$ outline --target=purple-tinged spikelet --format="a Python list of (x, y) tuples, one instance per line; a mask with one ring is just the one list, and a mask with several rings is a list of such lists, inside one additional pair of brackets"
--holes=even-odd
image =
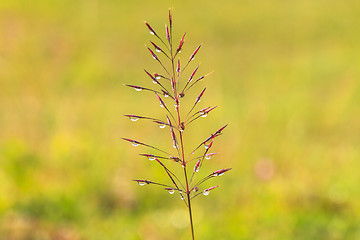
[(221, 176), (226, 172), (232, 169), (233, 168), (226, 168), (228, 169), (223, 169), (215, 171), (211, 174), (214, 176)]
[(182, 49), (183, 43), (184, 45), (184, 40), (186, 33), (185, 33), (180, 41), (179, 45), (176, 51), (178, 53), (180, 53)]
[(201, 46), (202, 45), (199, 45), (190, 57), (188, 62), (189, 62), (193, 60), (194, 60), (195, 56), (199, 50)]
[(159, 61), (159, 59), (155, 53), (148, 47), (147, 47), (150, 52), (152, 55), (152, 56), (154, 59)]
[(152, 35), (158, 36), (152, 27), (145, 21), (145, 23), (149, 30)]

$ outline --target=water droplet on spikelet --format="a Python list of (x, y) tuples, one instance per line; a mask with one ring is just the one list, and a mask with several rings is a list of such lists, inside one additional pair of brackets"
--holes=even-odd
[(138, 184), (141, 186), (143, 186), (147, 183), (145, 182), (140, 182), (139, 180)]
[(140, 119), (137, 117), (130, 117), (131, 122), (132, 121), (136, 121)]
[(136, 147), (137, 146), (138, 146), (140, 145), (136, 142), (132, 142), (131, 144)]
[(166, 125), (164, 124), (159, 124), (159, 126), (158, 124), (159, 128), (163, 129), (163, 127), (164, 129)]
[(203, 195), (207, 196), (208, 194), (209, 196), (210, 191), (206, 191), (206, 189), (203, 193)]
[(168, 192), (170, 194), (172, 194), (176, 191), (173, 189), (169, 189)]

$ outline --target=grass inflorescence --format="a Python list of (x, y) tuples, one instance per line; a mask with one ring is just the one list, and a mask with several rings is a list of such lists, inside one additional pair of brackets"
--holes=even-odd
[[(169, 24), (165, 26), (165, 38), (163, 38), (145, 21), (145, 25), (153, 36), (147, 49), (153, 58), (160, 66), (162, 74), (158, 73), (151, 74), (148, 70), (144, 69), (146, 74), (156, 86), (156, 88), (140, 86), (129, 84), (125, 85), (137, 91), (149, 91), (154, 93), (157, 101), (164, 110), (165, 114), (162, 119), (155, 117), (151, 117), (135, 115), (124, 115), (132, 121), (145, 120), (151, 121), (158, 125), (160, 129), (169, 128), (171, 140), (174, 149), (164, 150), (149, 144), (140, 141), (127, 138), (122, 138), (134, 146), (140, 146), (151, 149), (158, 154), (143, 153), (139, 155), (147, 158), (151, 161), (157, 162), (162, 168), (171, 181), (171, 184), (166, 184), (144, 179), (134, 179), (140, 186), (149, 185), (160, 186), (171, 194), (178, 194), (188, 209), (192, 240), (195, 239), (191, 203), (194, 198), (201, 195), (207, 196), (213, 190), (219, 187), (218, 185), (204, 188), (202, 184), (208, 180), (222, 175), (232, 168), (219, 169), (209, 173), (199, 180), (197, 177), (205, 160), (210, 159), (217, 152), (210, 152), (215, 139), (222, 134), (227, 125), (221, 127), (197, 145), (191, 152), (186, 154), (184, 148), (184, 135), (192, 133), (186, 131), (187, 126), (202, 117), (205, 117), (218, 106), (210, 106), (196, 110), (200, 101), (206, 92), (206, 88), (201, 89), (200, 93), (195, 96), (194, 104), (187, 106), (180, 105), (182, 99), (188, 96), (187, 92), (210, 74), (208, 74), (196, 77), (200, 65), (196, 66), (189, 76), (183, 77), (183, 72), (191, 65), (203, 44), (198, 45), (198, 46), (184, 63), (179, 58), (185, 42), (186, 33), (185, 32), (177, 45), (173, 44), (173, 21), (171, 12), (169, 9)], [(183, 176), (176, 175), (167, 165), (169, 161), (176, 164), (183, 169)], [(195, 157), (195, 153), (200, 153), (200, 156)], [(170, 107), (174, 104), (175, 108)]]

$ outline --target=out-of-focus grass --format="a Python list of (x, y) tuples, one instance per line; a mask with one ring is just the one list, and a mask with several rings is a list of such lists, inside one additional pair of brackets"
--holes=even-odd
[(4, 1), (0, 2), (0, 239), (188, 239), (187, 218), (183, 204), (175, 197), (148, 187), (140, 189), (130, 180), (137, 177), (165, 179), (160, 170), (137, 156), (138, 151), (120, 141), (120, 137), (133, 137), (166, 145), (168, 135), (145, 123), (132, 124), (121, 115), (132, 113), (160, 114), (157, 103), (151, 94), (137, 94), (124, 87), (122, 83), (149, 83), (141, 69), (148, 65), (152, 72), (158, 69), (144, 47), (149, 36), (142, 21), (146, 19), (157, 29), (162, 29), (169, 5), (174, 7), (175, 30), (178, 38), (186, 30), (188, 39), (185, 45), (188, 54), (201, 42), (205, 43), (196, 60), (202, 61), (201, 72), (216, 71), (206, 81), (208, 90), (203, 102), (221, 106), (213, 114), (189, 130), (194, 143), (226, 123), (231, 124), (215, 147), (221, 154), (210, 161), (203, 171), (210, 171), (218, 167), (234, 167), (231, 172), (218, 180), (222, 187), (208, 197), (196, 199), (194, 206), (196, 234), (199, 239), (360, 239), (359, 147), (360, 137), (360, 58), (360, 5), (358, 1), (244, 1), (173, 1), (166, 3), (159, 1), (44, 1)]

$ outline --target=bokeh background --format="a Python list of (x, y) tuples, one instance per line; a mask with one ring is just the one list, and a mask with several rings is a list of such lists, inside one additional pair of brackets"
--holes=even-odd
[[(226, 123), (228, 127), (214, 145), (214, 150), (221, 153), (207, 162), (203, 169), (204, 174), (223, 167), (233, 167), (232, 171), (215, 181), (222, 186), (207, 197), (198, 197), (193, 204), (197, 239), (247, 239), (251, 240), (314, 239), (360, 239), (360, 79), (360, 1), (312, 0), (291, 1), (279, 0), (168, 1), (62, 0), (0, 0), (0, 239), (11, 240), (147, 239), (190, 239), (185, 206), (177, 197), (155, 187), (140, 187), (131, 181), (134, 177), (168, 182), (160, 168), (138, 156), (144, 149), (134, 148), (120, 137), (134, 138), (169, 148), (169, 133), (147, 122), (132, 123), (123, 114), (162, 115), (157, 101), (151, 93), (138, 93), (122, 85), (128, 83), (152, 86), (142, 69), (146, 67), (151, 71), (161, 71), (144, 47), (151, 37), (142, 21), (147, 20), (159, 32), (163, 33), (169, 7), (173, 7), (175, 39), (177, 43), (183, 33), (188, 32), (182, 57), (186, 60), (199, 43), (204, 43), (194, 62), (201, 62), (200, 74), (216, 71), (199, 85), (209, 87), (201, 104), (219, 106), (208, 118), (199, 120), (187, 131), (188, 146), (197, 143)], [(199, 89), (188, 95), (199, 93)]]

